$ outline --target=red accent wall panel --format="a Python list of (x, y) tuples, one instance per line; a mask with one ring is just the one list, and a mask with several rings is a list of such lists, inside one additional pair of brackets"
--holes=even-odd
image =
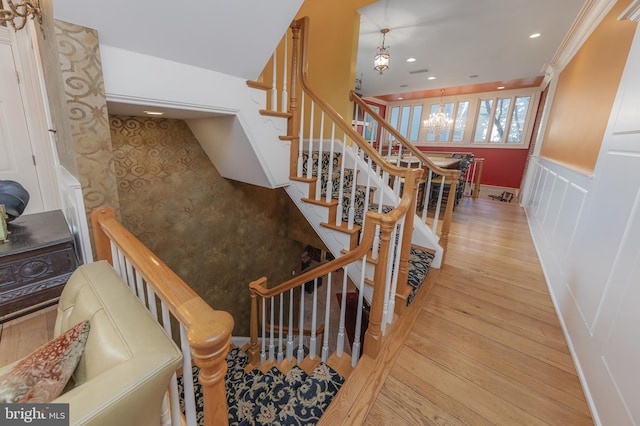
[(484, 166), (481, 180), (481, 184), (514, 188), (519, 188), (523, 175), (528, 152), (528, 149), (477, 148), (455, 147), (430, 147), (420, 146), (419, 149), (423, 151), (467, 152), (472, 152), (476, 158), (484, 158)]

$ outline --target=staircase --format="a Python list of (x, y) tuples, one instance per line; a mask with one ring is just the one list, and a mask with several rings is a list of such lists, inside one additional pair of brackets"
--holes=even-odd
[[(440, 267), (445, 257), (447, 236), (453, 203), (444, 204), (442, 191), (432, 200), (435, 184), (442, 188), (447, 184), (454, 192), (460, 172), (438, 168), (352, 93), (354, 105), (373, 118), (383, 130), (379, 141), (367, 141), (353, 124), (346, 121), (310, 87), (305, 75), (308, 20), (304, 18), (292, 24), (292, 65), (287, 87), (290, 98), (286, 111), (274, 111), (275, 88), (252, 82), (248, 83), (248, 96), (254, 104), (254, 111), (242, 114), (260, 116), (263, 124), (243, 133), (243, 121), (230, 116), (188, 122), (189, 126), (223, 176), (251, 183), (267, 182), (269, 187), (283, 187), (331, 252), (335, 259), (282, 283), (268, 284), (265, 277), (250, 283), (251, 303), (250, 344), (242, 349), (232, 348), (227, 359), (226, 393), (230, 424), (298, 423), (315, 424), (362, 357), (376, 359), (396, 319), (411, 302), (431, 267)], [(252, 157), (260, 167), (241, 171), (216, 138), (234, 136), (233, 155)], [(382, 149), (391, 138), (399, 145), (395, 151)], [(436, 205), (432, 212), (417, 207)], [(206, 388), (202, 400), (206, 411)]]

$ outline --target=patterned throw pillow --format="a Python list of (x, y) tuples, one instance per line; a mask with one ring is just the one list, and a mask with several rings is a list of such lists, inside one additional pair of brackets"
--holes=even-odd
[(83, 353), (89, 331), (89, 321), (82, 321), (64, 333), (42, 346), (20, 361), (7, 373), (0, 377), (0, 403), (44, 403), (52, 401), (60, 395), (76, 367)]

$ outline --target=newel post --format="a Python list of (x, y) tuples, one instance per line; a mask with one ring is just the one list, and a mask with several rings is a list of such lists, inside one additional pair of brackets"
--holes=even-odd
[(111, 207), (101, 207), (94, 210), (91, 214), (91, 218), (94, 241), (94, 245), (96, 252), (97, 260), (107, 260), (112, 265), (113, 265), (110, 239), (104, 231), (100, 222), (109, 219), (116, 219), (116, 213)]
[(442, 225), (442, 229), (439, 242), (443, 249), (442, 264), (444, 264), (446, 256), (451, 222), (452, 220), (453, 209), (455, 202), (455, 192), (457, 187), (458, 179), (455, 179), (450, 185), (449, 194), (445, 211), (444, 219)]
[[(228, 408), (226, 400), (226, 387), (224, 379), (227, 371), (227, 365), (226, 356), (229, 350), (234, 320), (229, 313), (217, 310), (211, 318), (193, 323), (187, 330), (187, 336), (195, 364), (200, 368), (198, 378), (203, 390), (203, 406), (205, 426), (228, 425)], [(189, 308), (199, 310), (197, 304), (204, 303), (201, 299)]]
[(260, 360), (259, 354), (260, 350), (258, 340), (258, 316), (257, 293), (256, 288), (266, 286), (266, 278), (263, 277), (255, 281), (251, 282), (249, 286), (250, 290), (250, 310), (251, 308), (250, 317), (250, 343), (248, 353), (248, 362), (256, 365)]
[[(404, 225), (402, 237), (402, 245), (400, 249), (400, 258), (397, 282), (408, 286), (408, 279), (409, 269), (408, 264), (409, 260), (413, 234), (413, 224), (415, 215), (417, 194), (416, 188), (417, 186), (417, 181), (423, 172), (421, 168), (419, 174), (413, 173), (409, 176), (405, 178), (405, 185), (403, 189), (403, 194), (406, 190), (411, 196), (411, 200), (410, 205), (404, 217)], [(400, 312), (406, 308), (407, 300), (396, 296), (396, 301), (395, 308), (396, 312)], [(396, 293), (401, 295), (401, 292)]]
[(288, 134), (291, 138), (290, 153), (290, 176), (297, 176), (297, 167), (299, 144), (299, 132), (301, 119), (298, 95), (299, 89), (299, 83), (300, 39), (301, 25), (300, 21), (296, 21), (291, 25), (292, 35), (292, 56), (291, 63), (289, 111), (292, 115), (288, 122)]
[(391, 235), (395, 227), (395, 223), (384, 222), (380, 224), (380, 245), (379, 254), (376, 266), (372, 299), (369, 317), (369, 324), (364, 337), (364, 353), (373, 358), (377, 356), (380, 351), (382, 343), (382, 336), (381, 325), (383, 318), (383, 310), (385, 287), (390, 247)]

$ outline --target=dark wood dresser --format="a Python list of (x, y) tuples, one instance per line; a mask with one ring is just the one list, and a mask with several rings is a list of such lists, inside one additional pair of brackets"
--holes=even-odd
[(56, 302), (71, 273), (78, 267), (78, 259), (76, 255), (73, 236), (70, 232), (62, 211), (58, 210), (21, 216), (8, 224), (9, 235), (6, 243), (0, 242), (0, 322), (51, 304)]

